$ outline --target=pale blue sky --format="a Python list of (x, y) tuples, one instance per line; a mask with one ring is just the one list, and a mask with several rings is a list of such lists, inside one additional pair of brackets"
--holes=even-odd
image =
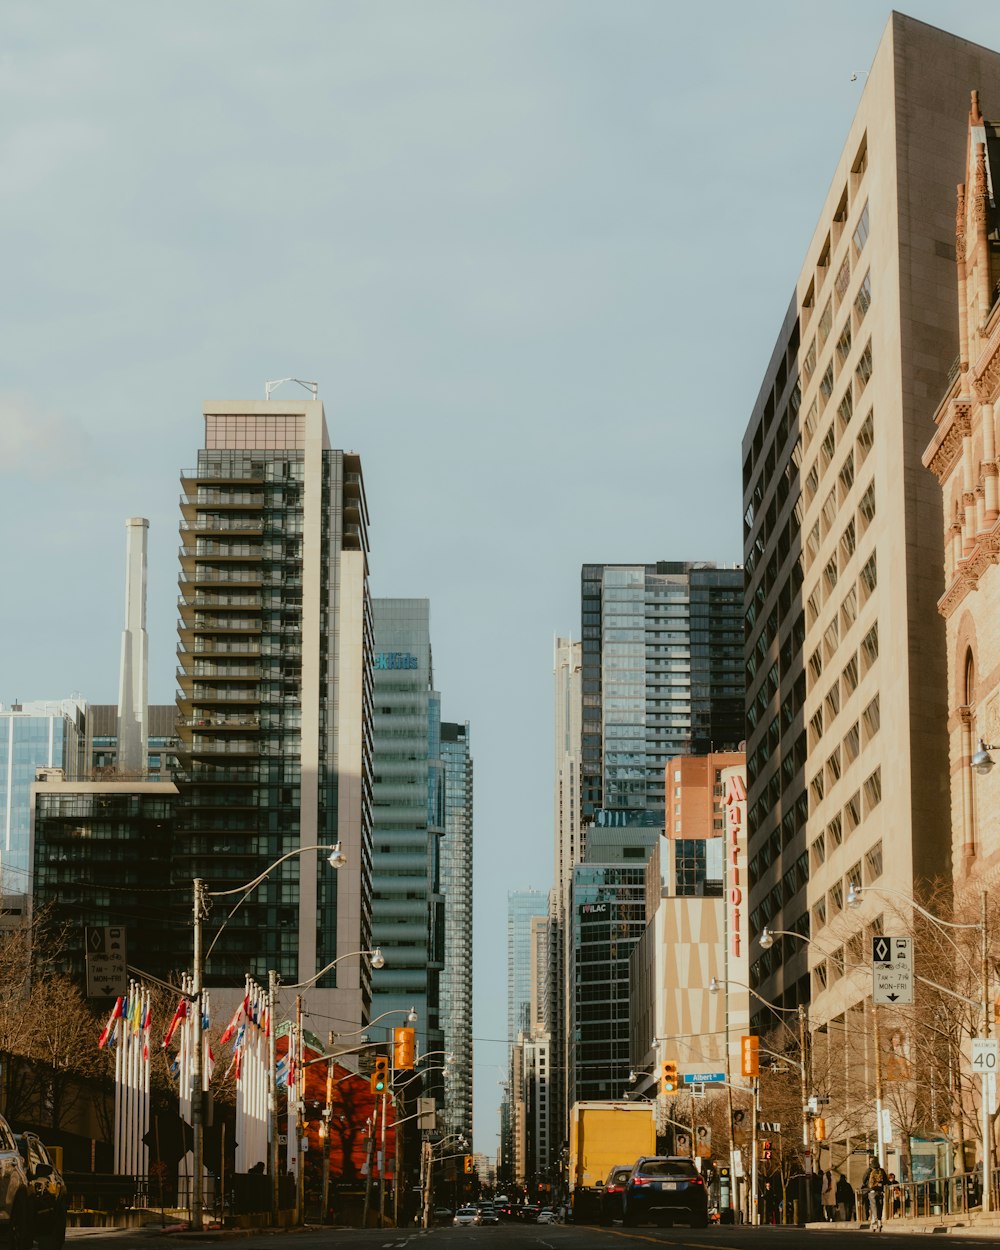
[[(551, 882), (551, 664), (553, 635), (578, 632), (581, 562), (694, 558), (740, 560), (740, 440), (851, 115), (890, 9), (872, 1), (678, 4), (661, 0), (352, 0), (146, 4), (7, 1), (0, 10), (0, 223), (5, 255), (0, 333), (0, 495), (4, 525), (1, 702), (79, 693), (98, 703), (116, 698), (125, 517), (150, 517), (150, 698), (173, 700), (178, 471), (194, 463), (203, 399), (262, 398), (265, 379), (294, 375), (319, 381), (334, 444), (362, 453), (372, 518), (373, 594), (431, 598), (435, 665), (446, 719), (469, 720), (476, 765), (476, 1149), (495, 1150), (497, 1084), (504, 1062), (506, 892)], [(1000, 49), (1000, 6), (913, 1), (907, 13)], [(955, 136), (956, 183), (965, 153), (963, 132)]]

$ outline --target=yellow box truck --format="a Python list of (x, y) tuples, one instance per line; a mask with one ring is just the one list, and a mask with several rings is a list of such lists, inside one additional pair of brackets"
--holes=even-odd
[(613, 1166), (631, 1166), (640, 1156), (656, 1154), (656, 1127), (654, 1106), (650, 1101), (638, 1102), (583, 1101), (575, 1103), (571, 1109), (569, 1129), (569, 1174), (568, 1179), (570, 1218), (576, 1222), (600, 1222), (602, 1218), (604, 1183)]

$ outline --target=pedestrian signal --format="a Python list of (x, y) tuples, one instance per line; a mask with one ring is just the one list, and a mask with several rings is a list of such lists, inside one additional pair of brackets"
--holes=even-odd
[(761, 1140), (760, 1147), (760, 1155), (763, 1160), (770, 1160), (772, 1156), (772, 1147), (770, 1139)]

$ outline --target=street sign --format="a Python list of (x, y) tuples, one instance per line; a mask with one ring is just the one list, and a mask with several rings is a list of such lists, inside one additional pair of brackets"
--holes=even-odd
[(762, 1133), (766, 1133), (781, 1134), (781, 1126), (780, 1122), (775, 1122), (761, 1121), (758, 1125), (758, 1130)]
[(725, 1084), (725, 1073), (689, 1073), (683, 1075), (683, 1082), (686, 1085), (703, 1084)]
[(109, 997), (124, 996), (127, 992), (126, 929), (122, 926), (86, 927), (85, 934), (87, 997)]
[(913, 950), (912, 937), (892, 937), (877, 935), (872, 940), (873, 1002), (883, 1004), (912, 1004), (914, 995)]
[(973, 1038), (971, 1042), (971, 1064), (974, 1074), (985, 1078), (992, 1074), (996, 1074), (1000, 1057), (1000, 1044), (996, 1038)]
[(700, 1097), (704, 1097), (706, 1092), (705, 1084), (701, 1082), (690, 1084), (690, 1092), (693, 1096)]

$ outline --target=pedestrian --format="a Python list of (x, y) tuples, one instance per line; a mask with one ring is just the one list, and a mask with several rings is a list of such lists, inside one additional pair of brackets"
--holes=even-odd
[(840, 1174), (836, 1187), (836, 1200), (841, 1220), (849, 1221), (854, 1219), (855, 1211), (855, 1199), (854, 1190), (844, 1174)]
[(862, 1194), (867, 1196), (869, 1206), (870, 1226), (873, 1231), (881, 1231), (885, 1188), (888, 1178), (877, 1157), (873, 1155), (862, 1179)]
[(824, 1220), (828, 1222), (834, 1222), (836, 1217), (836, 1184), (833, 1174), (830, 1170), (826, 1170), (823, 1174), (821, 1194), (821, 1202)]

